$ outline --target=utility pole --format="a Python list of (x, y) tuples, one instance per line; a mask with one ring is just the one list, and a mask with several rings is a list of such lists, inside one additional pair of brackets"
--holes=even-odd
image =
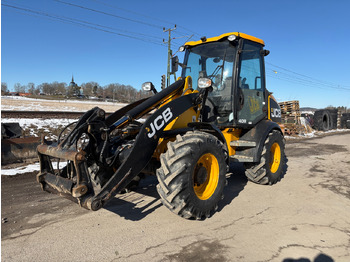
[(163, 38), (163, 43), (166, 43), (168, 44), (168, 53), (167, 70), (167, 86), (171, 85), (170, 84), (170, 62), (172, 57), (171, 42), (171, 31), (176, 30), (176, 24), (172, 30), (171, 28), (167, 29), (163, 28), (163, 32), (168, 32), (168, 40), (169, 41), (165, 42)]

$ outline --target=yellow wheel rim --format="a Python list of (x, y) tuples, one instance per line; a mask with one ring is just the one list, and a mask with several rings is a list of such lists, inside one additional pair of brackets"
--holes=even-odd
[(270, 164), (270, 171), (273, 173), (275, 173), (278, 169), (280, 165), (281, 159), (281, 149), (278, 143), (275, 142), (271, 147), (270, 151), (271, 155), (270, 160), (269, 166)]
[(216, 189), (218, 184), (219, 178), (219, 166), (218, 161), (214, 155), (210, 153), (208, 153), (201, 156), (197, 162), (194, 170), (193, 179), (193, 185), (194, 191), (197, 197), (202, 200), (207, 200), (212, 196)]

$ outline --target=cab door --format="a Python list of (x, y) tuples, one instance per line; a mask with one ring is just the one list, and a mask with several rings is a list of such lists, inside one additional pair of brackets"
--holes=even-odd
[(266, 116), (265, 103), (265, 82), (264, 63), (262, 51), (263, 46), (248, 40), (243, 40), (241, 43), (241, 48), (239, 52), (238, 77), (237, 81), (236, 100), (237, 117), (236, 122), (238, 126), (252, 126), (261, 120)]

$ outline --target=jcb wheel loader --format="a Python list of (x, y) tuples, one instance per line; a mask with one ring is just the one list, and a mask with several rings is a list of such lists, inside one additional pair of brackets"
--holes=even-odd
[[(283, 172), (284, 161), (284, 139), (280, 126), (276, 123), (281, 121), (281, 111), (276, 101), (265, 86), (264, 57), (270, 52), (263, 49), (264, 44), (263, 40), (241, 33), (229, 33), (211, 38), (202, 38), (198, 41), (187, 42), (179, 51), (185, 51), (183, 63), (179, 63), (177, 56), (172, 59), (172, 71), (176, 72), (179, 64), (182, 68), (182, 73), (176, 82), (159, 92), (155, 91), (153, 84), (149, 82), (143, 85), (144, 90), (154, 91), (155, 95), (128, 105), (107, 117), (101, 108), (93, 108), (81, 117), (66, 136), (60, 136), (57, 142), (44, 141), (37, 149), (40, 161), (40, 172), (36, 178), (44, 190), (61, 194), (74, 200), (87, 209), (98, 210), (140, 174), (156, 174), (159, 182), (157, 188), (163, 204), (173, 212), (185, 218), (203, 219), (213, 215), (222, 196), (230, 161), (243, 162), (246, 168), (246, 175), (250, 181), (261, 184), (274, 184), (279, 180)], [(52, 164), (53, 158), (68, 162), (63, 169), (55, 169)], [(147, 114), (151, 115), (144, 121), (139, 120)]]

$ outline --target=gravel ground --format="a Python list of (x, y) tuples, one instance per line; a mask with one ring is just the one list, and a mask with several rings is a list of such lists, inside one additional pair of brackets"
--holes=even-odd
[(203, 221), (185, 220), (175, 215), (161, 204), (155, 186), (157, 182), (153, 176), (141, 181), (140, 187), (135, 191), (117, 196), (104, 208), (96, 212), (85, 210), (74, 203), (61, 197), (43, 192), (35, 179), (36, 172), (13, 176), (2, 176), (1, 192), (2, 238), (2, 261), (345, 261), (350, 261), (350, 132), (343, 132), (316, 138), (287, 141), (286, 149), (287, 159), (287, 172), (280, 182), (272, 186), (261, 186), (247, 181), (242, 166), (232, 164), (228, 178), (228, 185), (225, 189), (225, 197), (220, 203), (218, 212), (212, 217)]

